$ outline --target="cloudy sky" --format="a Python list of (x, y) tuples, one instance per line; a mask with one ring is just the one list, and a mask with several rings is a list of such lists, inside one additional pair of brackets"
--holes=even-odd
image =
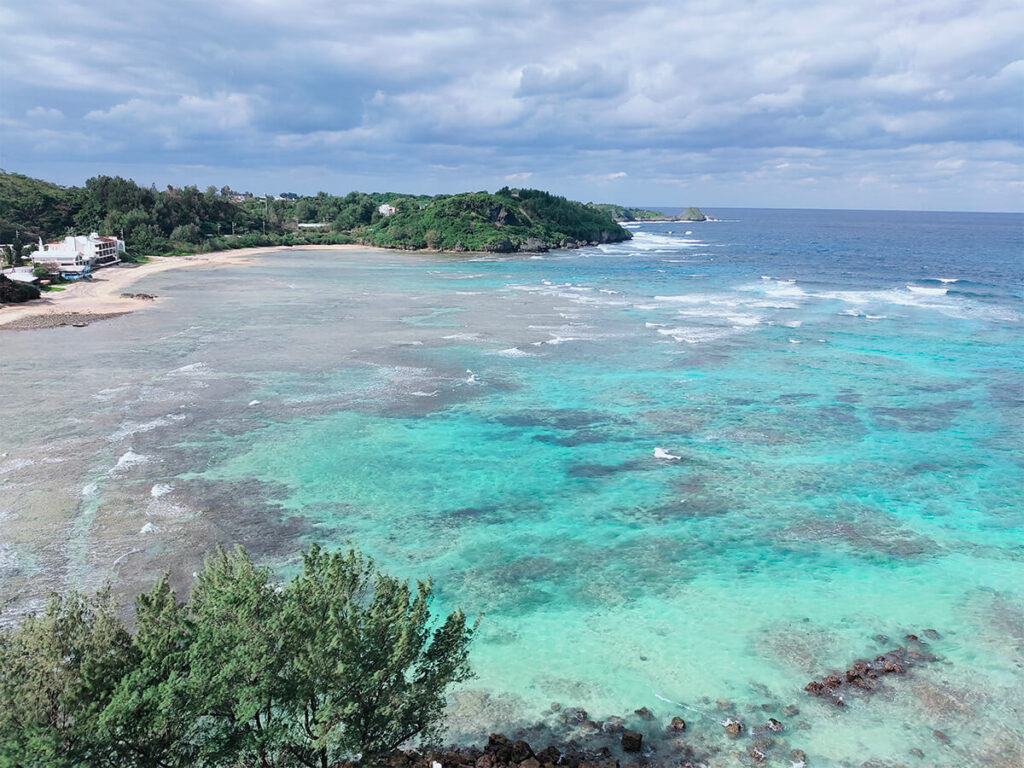
[(1017, 0), (710, 0), (700, 1), (379, 0), (373, 3), (338, 0), (90, 0), (5, 0), (0, 9), (0, 167), (70, 185), (100, 173), (125, 175), (141, 183), (219, 185), (257, 192), (375, 191), (446, 192), (514, 186), (542, 187), (577, 199), (668, 205), (883, 208), (955, 210), (1024, 210), (1024, 4)]

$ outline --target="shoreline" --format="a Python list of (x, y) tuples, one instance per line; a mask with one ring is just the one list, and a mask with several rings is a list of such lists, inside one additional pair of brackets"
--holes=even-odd
[(149, 261), (141, 264), (123, 264), (98, 270), (93, 280), (76, 282), (62, 286), (65, 290), (58, 292), (43, 292), (40, 299), (18, 304), (0, 304), (0, 331), (31, 330), (59, 327), (80, 321), (86, 323), (123, 315), (153, 304), (158, 298), (129, 297), (120, 295), (140, 279), (174, 269), (189, 267), (199, 268), (232, 265), (253, 265), (255, 256), (281, 251), (327, 250), (372, 251), (388, 251), (384, 248), (354, 244), (329, 245), (263, 246), (181, 256), (151, 257)]

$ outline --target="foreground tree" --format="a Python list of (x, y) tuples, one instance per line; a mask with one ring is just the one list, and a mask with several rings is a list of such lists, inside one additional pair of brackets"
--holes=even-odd
[(130, 636), (120, 622), (107, 590), (90, 599), (74, 591), (66, 597), (54, 596), (42, 617), (28, 617), (17, 631), (0, 634), (0, 766), (14, 768), (58, 768), (86, 765), (110, 765), (112, 745), (100, 736), (100, 718), (124, 669), (133, 667), (135, 654)]
[(315, 545), (303, 557), (303, 571), (287, 585), (274, 582), (268, 569), (258, 567), (243, 549), (219, 550), (205, 561), (187, 604), (179, 604), (166, 576), (137, 601), (134, 636), (125, 631), (107, 592), (91, 600), (75, 593), (53, 599), (43, 617), (26, 619), (19, 628), (0, 631), (0, 768), (100, 767), (324, 768), (346, 758), (369, 762), (409, 740), (428, 741), (439, 734), (448, 686), (469, 678), (468, 651), (475, 629), (458, 609), (438, 624), (430, 618), (431, 581), (409, 583), (382, 573), (357, 550), (330, 553)]
[(381, 755), (414, 738), (429, 739), (438, 735), (448, 686), (469, 679), (468, 650), (476, 625), (468, 626), (463, 612), (456, 610), (431, 633), (429, 605), (433, 583), (419, 580), (413, 592), (408, 583), (384, 574), (357, 551), (329, 553), (314, 545), (304, 557), (304, 570), (288, 587), (285, 604), (285, 634), (291, 638), (289, 670), (298, 740), (292, 751), (307, 765), (323, 768), (345, 756), (358, 756), (363, 762)]

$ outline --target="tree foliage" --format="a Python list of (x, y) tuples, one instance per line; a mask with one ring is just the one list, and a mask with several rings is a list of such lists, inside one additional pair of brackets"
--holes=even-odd
[[(239, 247), (359, 242), (393, 248), (492, 251), (549, 248), (628, 239), (630, 235), (601, 210), (537, 190), (511, 190), (506, 187), (492, 195), (485, 192), (430, 196), (353, 192), (341, 197), (322, 192), (302, 198), (291, 192), (279, 199), (235, 194), (229, 187), (148, 189), (121, 177), (96, 176), (81, 187), (62, 187), (17, 174), (0, 173), (0, 242), (10, 242), (19, 232), (28, 239), (63, 237), (68, 231), (100, 233), (124, 237), (129, 255), (148, 255), (217, 250)], [(383, 216), (378, 209), (385, 203), (397, 209), (394, 215)], [(314, 229), (299, 226), (312, 223), (324, 225)]]
[(303, 570), (289, 584), (278, 584), (241, 549), (215, 552), (198, 574), (188, 603), (179, 603), (166, 577), (137, 599), (134, 634), (125, 630), (106, 591), (91, 599), (80, 595), (54, 596), (43, 616), (27, 618), (19, 627), (0, 632), (0, 768), (44, 768), (85, 765), (175, 768), (187, 766), (273, 768), (297, 766), (324, 768), (346, 758), (369, 762), (408, 741), (430, 741), (439, 735), (448, 687), (471, 676), (467, 654), (475, 629), (458, 609), (438, 623), (431, 618), (431, 581), (409, 583), (382, 573), (359, 551), (329, 552), (314, 545), (303, 557)]

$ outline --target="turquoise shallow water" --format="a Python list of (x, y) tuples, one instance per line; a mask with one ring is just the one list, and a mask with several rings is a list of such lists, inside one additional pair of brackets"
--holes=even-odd
[[(6, 595), (29, 607), (48, 583), (141, 585), (167, 566), (183, 581), (214, 542), (242, 541), (286, 575), (303, 543), (356, 541), (392, 573), (433, 576), (441, 611), (456, 605), (484, 617), (472, 659), (479, 676), (452, 701), (452, 738), (474, 740), (494, 729), (556, 721), (549, 704), (584, 707), (596, 719), (648, 705), (663, 722), (681, 713), (691, 747), (718, 765), (747, 764), (746, 741), (728, 741), (719, 723), (732, 713), (755, 727), (771, 713), (786, 722), (768, 764), (788, 765), (788, 747), (804, 749), (813, 765), (1014, 765), (1023, 754), (1024, 513), (1021, 216), (724, 210), (716, 223), (642, 225), (631, 243), (513, 260), (316, 251), (267, 255), (250, 267), (168, 272), (137, 284), (164, 297), (153, 309), (88, 327), (1, 335), (5, 384), (0, 553)], [(840, 710), (802, 693), (805, 683), (926, 629), (940, 633), (929, 647), (939, 658)]]

